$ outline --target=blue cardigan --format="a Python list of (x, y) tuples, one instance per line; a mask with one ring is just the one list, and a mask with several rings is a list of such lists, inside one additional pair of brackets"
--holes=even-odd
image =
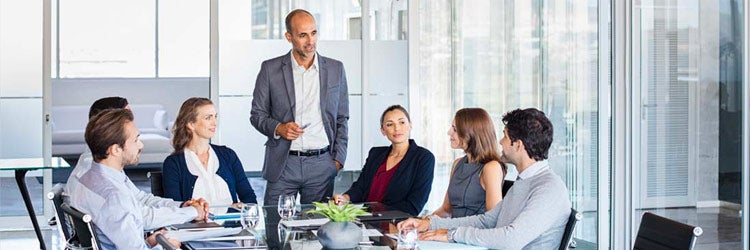
[[(238, 197), (244, 203), (257, 203), (256, 196), (253, 189), (248, 181), (241, 163), (235, 152), (231, 149), (225, 146), (211, 145), (219, 161), (219, 166), (217, 173), (227, 184), (234, 203), (238, 202)], [(192, 199), (193, 190), (197, 177), (189, 172), (183, 152), (172, 154), (166, 158), (163, 164), (163, 173), (162, 182), (165, 198), (170, 198), (176, 201), (186, 201)]]
[[(389, 209), (399, 210), (415, 216), (419, 214), (423, 208), (429, 197), (434, 174), (435, 159), (433, 154), (428, 150), (417, 145), (414, 140), (409, 139), (409, 148), (399, 167), (389, 183), (384, 197), (382, 203), (386, 205)], [(391, 146), (386, 147), (374, 147), (370, 150), (361, 174), (357, 180), (346, 193), (349, 195), (351, 202), (362, 202), (367, 199), (373, 179), (380, 165), (385, 161), (391, 150)]]

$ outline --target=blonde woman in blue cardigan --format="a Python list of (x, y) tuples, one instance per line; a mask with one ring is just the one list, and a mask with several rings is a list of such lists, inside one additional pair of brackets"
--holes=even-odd
[(173, 137), (172, 141), (175, 152), (165, 159), (163, 166), (163, 182), (164, 196), (175, 200), (184, 201), (189, 200), (193, 197), (202, 197), (213, 205), (228, 205), (240, 202), (247, 203), (257, 203), (255, 193), (246, 177), (241, 163), (235, 152), (228, 147), (210, 144), (208, 140), (215, 135), (217, 123), (217, 113), (212, 102), (206, 98), (193, 97), (185, 101), (180, 109), (173, 128)]

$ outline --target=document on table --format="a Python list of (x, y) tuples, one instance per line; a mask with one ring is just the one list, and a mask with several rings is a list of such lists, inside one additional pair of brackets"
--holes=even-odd
[[(418, 241), (418, 246), (420, 250), (433, 250), (431, 249), (440, 250), (485, 250), (488, 248), (483, 247), (464, 244), (458, 243), (452, 243), (432, 241)], [(397, 241), (398, 241), (398, 236), (390, 233), (385, 235)]]
[(313, 219), (291, 220), (287, 220), (281, 221), (281, 225), (282, 224), (287, 227), (295, 227), (316, 226), (320, 226), (328, 222), (330, 220), (327, 218), (322, 218), (318, 219)]
[[(379, 231), (376, 229), (364, 229), (362, 230), (363, 234), (362, 237), (379, 237), (384, 235)], [(312, 233), (317, 236), (317, 234), (318, 230), (313, 230)]]
[(218, 228), (220, 229), (201, 230), (203, 231), (193, 230), (184, 230), (170, 231), (165, 235), (169, 238), (173, 238), (177, 239), (181, 241), (192, 241), (201, 239), (212, 238), (230, 235), (234, 235), (239, 233), (243, 229), (239, 228)]
[(452, 243), (432, 241), (418, 241), (417, 245), (418, 245), (419, 249), (424, 250), (430, 250), (434, 249), (439, 250), (484, 250), (488, 249), (484, 247), (462, 244), (458, 243)]

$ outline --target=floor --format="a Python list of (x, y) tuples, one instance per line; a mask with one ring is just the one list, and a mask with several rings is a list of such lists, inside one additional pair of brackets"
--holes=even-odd
[[(670, 209), (648, 210), (657, 214), (692, 225), (698, 225), (703, 228), (704, 233), (697, 242), (696, 249), (741, 249), (741, 223), (738, 211), (720, 208), (672, 208)], [(0, 225), (0, 249), (34, 249), (38, 244), (34, 233), (27, 218), (27, 214), (13, 177), (0, 177), (0, 206), (0, 219), (6, 216), (18, 216), (19, 223), (2, 221)], [(596, 244), (589, 241), (595, 241), (597, 228), (578, 228), (575, 237), (582, 238), (576, 240), (578, 249), (596, 249)], [(26, 177), (27, 183), (38, 216), (42, 215), (42, 185), (37, 177)], [(146, 192), (150, 191), (150, 181), (145, 177), (149, 169), (132, 169), (125, 171), (137, 186)], [(47, 226), (43, 217), (40, 222), (43, 227), (43, 233), (48, 249), (61, 249), (61, 244), (56, 229)], [(345, 191), (357, 177), (357, 173), (349, 172), (343, 172), (336, 178), (335, 192), (339, 193)], [(248, 178), (259, 197), (265, 192), (265, 181), (258, 177)], [(433, 185), (433, 192), (444, 193), (446, 185), (437, 181)], [(589, 220), (595, 220), (596, 212), (586, 212), (583, 219), (590, 222), (585, 225), (596, 225)], [(435, 180), (447, 180), (448, 173), (436, 173)], [(56, 180), (65, 180), (64, 176), (57, 173), (52, 178)], [(431, 200), (427, 207), (434, 207), (437, 203)], [(639, 223), (639, 218), (635, 223)]]

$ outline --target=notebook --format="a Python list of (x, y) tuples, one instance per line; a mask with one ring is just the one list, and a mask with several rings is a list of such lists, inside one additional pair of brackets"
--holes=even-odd
[(224, 228), (223, 226), (215, 222), (210, 222), (206, 223), (200, 222), (202, 223), (189, 223), (177, 224), (170, 226), (170, 229), (175, 230), (200, 230), (215, 229), (219, 229)]

